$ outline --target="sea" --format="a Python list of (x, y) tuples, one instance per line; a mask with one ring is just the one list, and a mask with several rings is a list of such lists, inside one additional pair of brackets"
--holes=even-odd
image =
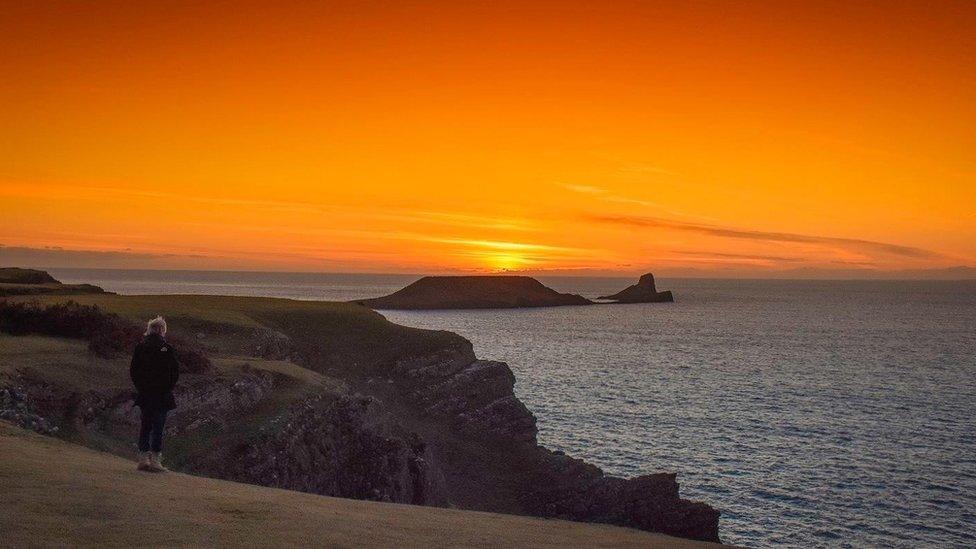
[[(751, 547), (976, 547), (976, 281), (844, 281), (659, 279), (657, 287), (674, 291), (675, 303), (464, 311), (381, 311), (388, 319), (404, 325), (453, 331), (471, 340), (479, 357), (507, 362), (517, 377), (516, 394), (538, 418), (540, 443), (594, 463), (613, 475), (628, 477), (664, 471), (677, 473), (683, 497), (705, 501), (721, 510), (720, 533), (724, 542)], [(284, 297), (307, 300), (348, 300), (385, 295), (419, 278), (415, 275), (308, 274), (50, 269), (63, 282), (92, 283), (122, 294), (210, 294)], [(617, 278), (538, 277), (552, 288), (593, 297), (618, 291), (636, 280)]]

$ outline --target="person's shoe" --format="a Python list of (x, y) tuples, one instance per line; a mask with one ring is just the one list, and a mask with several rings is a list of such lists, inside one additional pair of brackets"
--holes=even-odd
[(151, 469), (155, 472), (165, 472), (169, 470), (162, 465), (161, 461), (162, 457), (160, 452), (151, 452), (150, 463)]
[(150, 452), (140, 452), (140, 458), (137, 466), (137, 470), (142, 471), (152, 471), (152, 465)]

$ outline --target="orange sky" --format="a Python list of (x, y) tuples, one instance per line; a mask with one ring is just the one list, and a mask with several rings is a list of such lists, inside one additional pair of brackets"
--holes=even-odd
[(866, 268), (889, 270), (976, 264), (976, 2), (752, 2), (484, 2), (347, 3), (219, 2), (137, 8), (133, 2), (0, 2), (0, 260), (40, 249), (43, 264), (131, 267), (414, 272), (521, 270), (656, 272)]

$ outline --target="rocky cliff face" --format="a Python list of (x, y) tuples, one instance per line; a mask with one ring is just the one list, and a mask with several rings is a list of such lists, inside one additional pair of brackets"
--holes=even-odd
[(424, 415), (445, 423), (458, 432), (475, 437), (495, 437), (514, 441), (534, 442), (537, 430), (535, 418), (514, 394), (515, 377), (506, 363), (476, 359), (468, 342), (465, 348), (448, 348), (437, 354), (397, 361), (391, 371), (391, 377), (397, 390)]
[(529, 514), (577, 521), (609, 523), (699, 540), (718, 541), (718, 528), (719, 512), (706, 504), (680, 499), (676, 475), (663, 473), (626, 479), (605, 476), (601, 470), (580, 460), (547, 451), (539, 451), (532, 483), (534, 488), (527, 496)]
[[(680, 499), (675, 474), (648, 475), (630, 479), (607, 476), (597, 467), (539, 446), (536, 441), (536, 419), (514, 394), (514, 376), (506, 363), (476, 360), (472, 352), (453, 351), (400, 361), (392, 370), (396, 388), (425, 415), (445, 425), (452, 438), (458, 433), (481, 444), (484, 452), (469, 453), (465, 460), (483, 460), (482, 471), (493, 471), (491, 460), (504, 459), (509, 469), (494, 479), (480, 479), (497, 491), (515, 491), (514, 501), (507, 511), (569, 520), (610, 523), (700, 540), (718, 541), (719, 512), (705, 504)], [(465, 490), (463, 475), (454, 474), (454, 490)], [(440, 439), (438, 447), (451, 446), (435, 433), (428, 437)], [(499, 510), (486, 505), (483, 510)]]
[(371, 397), (321, 394), (302, 399), (264, 425), (255, 437), (231, 447), (219, 448), (196, 464), (196, 469), (221, 478), (326, 495), (358, 499), (440, 506), (448, 505), (443, 479), (432, 455), (418, 436), (405, 430), (394, 421), (379, 401)]

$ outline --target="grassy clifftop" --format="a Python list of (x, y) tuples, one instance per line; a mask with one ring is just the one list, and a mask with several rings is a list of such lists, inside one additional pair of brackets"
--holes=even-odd
[(80, 294), (71, 296), (59, 295), (21, 296), (8, 298), (12, 300), (33, 300), (48, 304), (70, 300), (86, 305), (96, 305), (104, 311), (114, 313), (135, 322), (143, 322), (159, 314), (167, 318), (171, 331), (188, 336), (199, 336), (200, 342), (227, 354), (251, 354), (259, 333), (271, 331), (287, 334), (299, 354), (308, 358), (308, 363), (325, 370), (341, 370), (345, 373), (368, 375), (374, 370), (400, 358), (429, 353), (440, 349), (470, 347), (470, 343), (453, 333), (418, 329), (397, 325), (365, 307), (356, 304), (250, 297), (185, 295), (130, 296), (110, 294)]
[(616, 527), (486, 513), (340, 499), (173, 473), (160, 475), (137, 472), (129, 461), (54, 439), (43, 437), (0, 422), (0, 493), (0, 531), (4, 531), (4, 543), (13, 546), (95, 545), (124, 546), (153, 544), (175, 546), (197, 545), (260, 546), (320, 545), (344, 547), (375, 546), (427, 547), (434, 546), (479, 547), (497, 546), (695, 548), (713, 545)]

